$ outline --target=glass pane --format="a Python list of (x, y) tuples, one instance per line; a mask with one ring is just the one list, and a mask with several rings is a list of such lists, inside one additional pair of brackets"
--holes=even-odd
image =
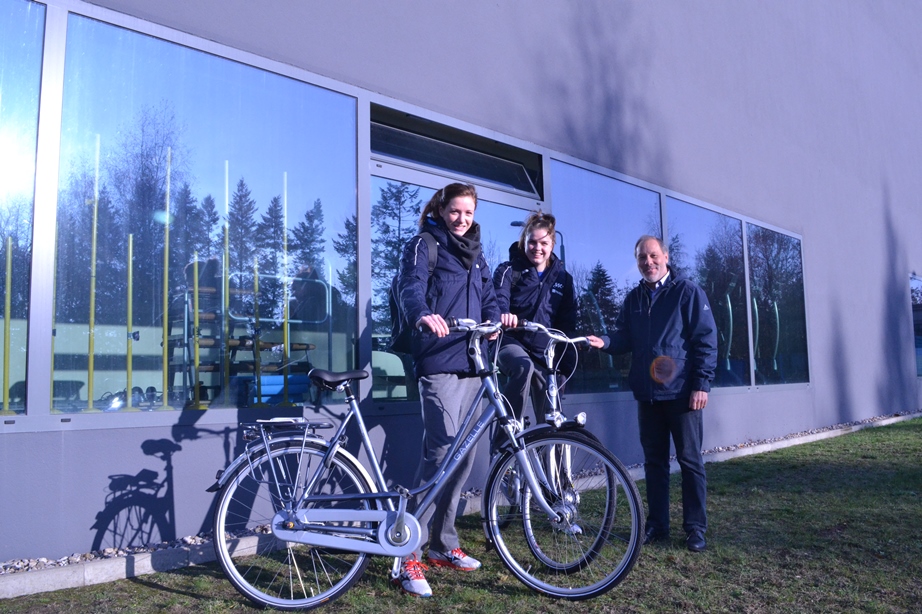
[[(393, 278), (398, 273), (400, 256), (404, 243), (416, 234), (421, 211), (434, 193), (434, 189), (372, 176), (372, 224), (373, 350), (372, 355), (373, 397), (380, 401), (418, 399), (418, 390), (412, 372), (412, 357), (387, 352), (391, 331), (391, 325), (388, 294)], [(511, 225), (526, 218), (526, 213), (518, 209), (479, 199), (474, 219), (481, 227), (481, 240), (484, 254), (492, 270), (499, 263), (508, 259), (508, 247), (518, 239), (520, 229)]]
[[(626, 294), (640, 279), (633, 253), (634, 245), (640, 236), (646, 234), (661, 236), (659, 195), (655, 192), (558, 161), (551, 162), (554, 213), (557, 218), (560, 255), (574, 279), (580, 302), (579, 326), (582, 333), (606, 334), (616, 319)], [(576, 373), (567, 384), (567, 392), (584, 392), (608, 390), (626, 390), (630, 359), (628, 355), (614, 357), (595, 350), (580, 354), (580, 362)]]
[(45, 9), (43, 5), (19, 0), (0, 0), (0, 235), (3, 258), (0, 279), (4, 299), (0, 351), (2, 366), (3, 413), (21, 413), (25, 411), (26, 395), (26, 355), (33, 225), (34, 189), (37, 131)]
[(917, 376), (922, 378), (922, 279), (913, 277), (910, 282), (912, 311), (914, 335), (914, 343), (916, 359)]
[(115, 410), (298, 403), (309, 388), (305, 374), (311, 365), (334, 369), (350, 369), (356, 365), (355, 100), (279, 75), (71, 14), (68, 26), (62, 129), (55, 301), (54, 385), (69, 389), (67, 399), (55, 393), (55, 408), (60, 411)]
[(536, 196), (537, 192), (523, 165), (469, 149), (377, 123), (371, 123), (371, 147), (374, 152), (443, 170), (452, 171), (531, 194)]
[(745, 285), (742, 226), (742, 221), (672, 198), (667, 198), (667, 220), (669, 252), (669, 264), (676, 270), (692, 279), (705, 291), (711, 304), (718, 331), (718, 365), (713, 386), (734, 386), (749, 385), (749, 348)]
[(751, 224), (747, 224), (752, 310), (752, 328), (756, 385), (809, 382), (801, 242), (795, 238)]

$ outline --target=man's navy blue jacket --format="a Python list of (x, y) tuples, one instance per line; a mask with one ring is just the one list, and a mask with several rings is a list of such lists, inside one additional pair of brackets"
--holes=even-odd
[[(465, 268), (460, 258), (452, 252), (446, 236), (448, 231), (444, 224), (427, 220), (425, 230), (433, 235), (438, 243), (438, 258), (430, 280), (428, 248), (425, 240), (415, 236), (404, 246), (398, 283), (399, 299), (409, 322), (415, 323), (423, 316), (435, 313), (443, 317), (470, 318), (480, 322), (489, 321), (498, 322), (500, 318), (489, 267), (481, 251), (470, 270)], [(414, 329), (411, 344), (417, 377), (439, 373), (475, 375), (472, 361), (467, 354), (467, 333), (451, 333), (441, 339), (424, 326), (422, 331)]]
[[(632, 353), (629, 383), (636, 399), (643, 402), (661, 401), (689, 397), (692, 391), (710, 392), (710, 383), (714, 378), (717, 362), (717, 338), (715, 321), (706, 294), (693, 282), (670, 268), (670, 274), (664, 285), (652, 295), (642, 282), (627, 295), (614, 327), (608, 336), (602, 338), (605, 343), (604, 351), (611, 354)], [(674, 361), (675, 369), (671, 376), (659, 381), (654, 380), (652, 365), (657, 357), (667, 357)]]

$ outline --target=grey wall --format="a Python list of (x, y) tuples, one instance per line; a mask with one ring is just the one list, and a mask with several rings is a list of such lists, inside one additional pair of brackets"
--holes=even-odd
[[(419, 108), (605, 167), (802, 235), (804, 251), (811, 385), (715, 392), (706, 414), (706, 447), (776, 436), (840, 422), (920, 408), (915, 372), (908, 284), (911, 271), (922, 273), (922, 217), (920, 210), (922, 145), (920, 4), (908, 1), (635, 1), (398, 1), (254, 2), (247, 0), (99, 0), (98, 5), (324, 75)], [(210, 499), (203, 491), (226, 457), (223, 429), (235, 427), (234, 416), (202, 433), (198, 425), (4, 434), (0, 451), (0, 516), (7, 520), (0, 534), (0, 560), (20, 556), (60, 556), (88, 548), (96, 513), (104, 509), (109, 474), (154, 470), (163, 478), (165, 461), (144, 453), (144, 441), (169, 440), (183, 449), (173, 454), (176, 534), (196, 533), (203, 525)], [(573, 410), (586, 408), (605, 441), (627, 462), (639, 461), (633, 403), (622, 397), (573, 397)], [(374, 425), (376, 440), (388, 442), (393, 470), (404, 479), (410, 470), (397, 468), (404, 447), (419, 440), (412, 415)]]

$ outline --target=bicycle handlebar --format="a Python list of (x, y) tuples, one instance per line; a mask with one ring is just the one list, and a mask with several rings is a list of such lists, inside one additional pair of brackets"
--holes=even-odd
[(490, 322), (479, 323), (473, 319), (467, 318), (459, 318), (450, 317), (445, 320), (451, 332), (468, 332), (475, 333), (479, 336), (488, 336), (500, 331), (503, 325), (499, 322), (494, 323)]
[(584, 336), (574, 337), (570, 337), (558, 330), (549, 328), (539, 323), (525, 320), (520, 320), (517, 327), (530, 332), (539, 332), (543, 333), (556, 342), (572, 344), (579, 347), (586, 348), (591, 347), (588, 339)]

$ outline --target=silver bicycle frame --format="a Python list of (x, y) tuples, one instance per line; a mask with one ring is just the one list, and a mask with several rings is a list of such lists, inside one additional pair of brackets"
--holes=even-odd
[[(434, 476), (424, 484), (414, 489), (387, 490), (381, 467), (373, 447), (358, 404), (347, 381), (337, 389), (345, 391), (349, 410), (328, 444), (321, 463), (310, 478), (296, 505), (280, 510), (272, 520), (272, 530), (277, 538), (286, 541), (394, 557), (408, 556), (419, 547), (422, 536), (417, 516), (434, 504), (446, 481), (457, 469), (462, 459), (472, 451), (492, 421), (497, 418), (503, 422), (517, 461), (536, 502), (552, 522), (560, 522), (561, 517), (545, 499), (531, 460), (515, 439), (519, 428), (503, 418), (509, 418), (496, 383), (495, 373), (487, 369), (481, 346), (482, 331), (472, 326), (469, 348), (482, 383), (475, 399), (468, 410), (452, 446)], [(333, 495), (309, 495), (322, 473), (340, 449), (349, 421), (354, 418), (372, 471), (375, 492)], [(319, 502), (354, 500), (383, 500), (386, 510), (329, 510), (304, 507), (308, 500)], [(414, 513), (406, 512), (407, 499), (427, 492)], [(260, 427), (263, 448), (268, 452), (271, 448), (264, 425)], [(489, 405), (474, 424), (469, 426), (485, 398)], [(315, 437), (306, 435), (312, 424), (305, 421), (302, 445)], [(231, 465), (248, 461), (253, 451), (248, 450)], [(223, 483), (233, 472), (225, 471), (218, 483)], [(361, 525), (373, 522), (372, 528), (348, 525)], [(333, 526), (323, 525), (327, 522), (337, 522)], [(274, 476), (278, 490), (280, 481)], [(394, 499), (400, 502), (395, 510)]]

